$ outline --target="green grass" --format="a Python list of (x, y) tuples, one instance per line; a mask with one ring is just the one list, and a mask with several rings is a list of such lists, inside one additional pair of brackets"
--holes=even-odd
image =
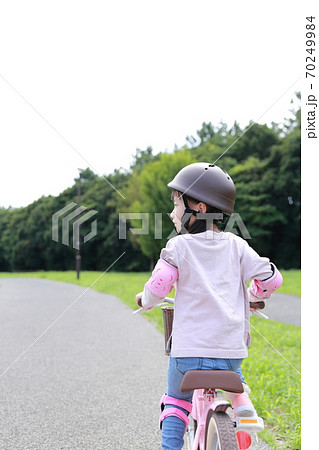
[(283, 282), (282, 286), (278, 289), (278, 292), (294, 295), (301, 296), (301, 271), (296, 269), (294, 270), (281, 270), (281, 273), (283, 277)]
[[(297, 450), (301, 449), (300, 438), (300, 396), (300, 338), (301, 332), (299, 327), (281, 323), (270, 320), (266, 321), (257, 317), (252, 317), (252, 344), (249, 351), (249, 357), (243, 363), (243, 372), (247, 382), (252, 390), (251, 397), (260, 415), (265, 421), (265, 430), (259, 435), (274, 449), (290, 449)], [(0, 273), (0, 277), (10, 277), (15, 276), (42, 278), (88, 286), (95, 282), (92, 288), (100, 292), (108, 293), (117, 296), (129, 306), (136, 309), (135, 294), (143, 289), (144, 284), (148, 279), (150, 273), (122, 273), (112, 272), (104, 274), (97, 282), (99, 272), (82, 272), (80, 280), (76, 279), (75, 272), (35, 272), (14, 274)], [(280, 291), (289, 294), (300, 295), (300, 271), (296, 270), (282, 271), (284, 283)], [(157, 328), (163, 331), (161, 308), (154, 308), (150, 313), (144, 315), (156, 324)]]
[(245, 359), (242, 367), (245, 378), (252, 390), (251, 397), (256, 408), (266, 424), (265, 431), (259, 435), (274, 449), (301, 449), (301, 420), (300, 413), (301, 403), (300, 366), (300, 350), (301, 329), (298, 327), (256, 317), (252, 317), (251, 321), (252, 327), (252, 342), (249, 352), (249, 358)]

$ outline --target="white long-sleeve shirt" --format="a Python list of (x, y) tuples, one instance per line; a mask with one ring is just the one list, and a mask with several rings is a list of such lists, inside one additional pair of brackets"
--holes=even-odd
[[(175, 304), (171, 356), (176, 357), (246, 358), (248, 354), (247, 348), (250, 326), (249, 300), (247, 294), (246, 282), (251, 278), (263, 280), (273, 275), (268, 257), (261, 257), (241, 238), (231, 233), (207, 231), (202, 233), (178, 235), (170, 240), (162, 251), (159, 257), (178, 268), (179, 276), (175, 284)], [(145, 286), (142, 301), (145, 308), (161, 303), (162, 299), (154, 295)]]

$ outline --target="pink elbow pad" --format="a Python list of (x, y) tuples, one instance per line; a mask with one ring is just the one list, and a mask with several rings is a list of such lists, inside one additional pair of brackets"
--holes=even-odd
[(273, 292), (279, 288), (282, 284), (283, 280), (281, 273), (278, 270), (275, 265), (271, 263), (273, 271), (273, 275), (269, 278), (263, 281), (259, 280), (253, 280), (250, 285), (250, 288), (253, 295), (260, 299), (263, 298), (269, 298)]
[(174, 284), (178, 277), (178, 269), (165, 261), (164, 259), (159, 259), (152, 273), (151, 277), (145, 286), (155, 295), (159, 297), (164, 297), (172, 291)]

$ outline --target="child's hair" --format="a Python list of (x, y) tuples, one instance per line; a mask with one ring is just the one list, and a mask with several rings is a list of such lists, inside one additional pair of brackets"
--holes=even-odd
[[(173, 202), (176, 197), (183, 199), (185, 206), (189, 204), (189, 202), (197, 203), (201, 202), (205, 204), (207, 208), (206, 212), (207, 216), (207, 220), (203, 219), (197, 218), (193, 225), (189, 228), (188, 232), (192, 234), (205, 231), (211, 228), (213, 223), (222, 228), (223, 225), (225, 225), (229, 217), (230, 216), (219, 209), (213, 206), (209, 205), (205, 202), (203, 202), (185, 194), (177, 190), (173, 190), (171, 194), (171, 199)], [(215, 217), (210, 214), (217, 214), (222, 217)]]

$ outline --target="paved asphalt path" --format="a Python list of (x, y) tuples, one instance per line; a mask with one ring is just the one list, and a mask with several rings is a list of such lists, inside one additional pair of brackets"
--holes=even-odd
[(301, 297), (293, 295), (289, 295), (277, 293), (274, 293), (269, 299), (265, 301), (266, 305), (262, 312), (266, 314), (270, 319), (294, 325), (301, 326)]
[[(106, 450), (160, 450), (160, 433), (158, 429), (158, 402), (166, 386), (166, 371), (168, 359), (163, 352), (163, 337), (143, 315), (132, 315), (132, 311), (115, 297), (70, 284), (36, 279), (0, 278), (0, 287), (0, 445), (0, 450), (67, 450)], [(263, 442), (250, 448), (261, 450), (270, 448)]]

